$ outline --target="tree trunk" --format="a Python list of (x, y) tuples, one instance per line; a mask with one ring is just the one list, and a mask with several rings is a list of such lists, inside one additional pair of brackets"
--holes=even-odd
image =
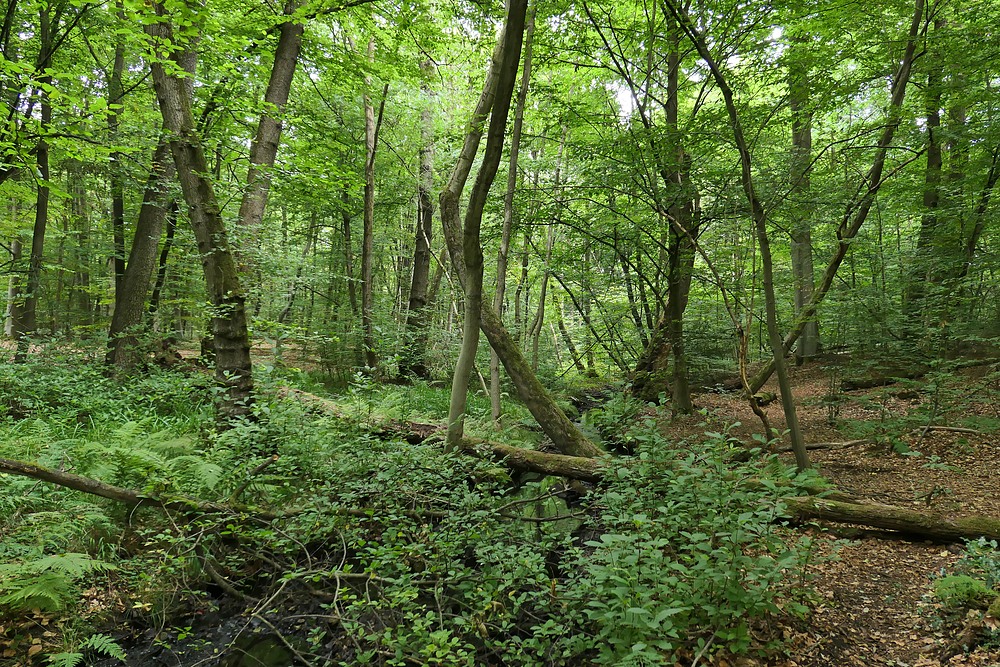
[[(497, 259), (497, 281), (493, 305), (502, 321), (504, 315), (508, 261), (511, 237), (514, 223), (514, 199), (518, 178), (518, 162), (523, 125), (524, 109), (530, 81), (532, 62), (532, 49), (536, 8), (533, 4), (527, 15), (524, 43), (524, 52), (521, 79), (516, 102), (508, 167), (508, 177), (504, 200), (504, 212), (500, 246)], [(490, 348), (490, 386), (491, 416), (497, 428), (501, 428), (501, 388), (500, 361), (496, 351)]]
[[(246, 298), (239, 280), (236, 263), (230, 248), (220, 206), (216, 197), (204, 151), (195, 126), (188, 89), (183, 79), (166, 71), (163, 63), (167, 56), (157, 52), (150, 63), (154, 86), (164, 124), (170, 133), (170, 146), (179, 180), (189, 209), (189, 216), (198, 246), (211, 308), (211, 328), (213, 333), (216, 362), (215, 380), (225, 389), (218, 406), (220, 419), (226, 421), (251, 416), (253, 384), (246, 310)], [(170, 23), (158, 22), (146, 27), (150, 34), (166, 43), (174, 41)], [(156, 5), (157, 14), (164, 17), (165, 11), (162, 5)]]
[[(790, 160), (790, 173), (789, 202), (792, 210), (791, 241), (791, 265), (794, 283), (794, 304), (796, 316), (800, 315), (804, 307), (811, 300), (815, 286), (812, 256), (811, 225), (811, 206), (808, 200), (810, 188), (810, 170), (812, 147), (810, 92), (807, 55), (804, 51), (809, 43), (803, 38), (794, 39), (792, 58), (788, 71), (789, 105), (792, 118), (792, 144)], [(820, 344), (818, 320), (814, 316), (806, 322), (796, 349), (796, 357), (800, 361), (813, 357), (818, 353)]]
[[(36, 332), (38, 303), (40, 290), (46, 228), (48, 223), (49, 187), (49, 148), (45, 136), (40, 136), (36, 148), (36, 166), (38, 174), (36, 194), (36, 206), (28, 270), (25, 285), (25, 292), (15, 303), (12, 313), (14, 339), (17, 345), (14, 362), (25, 362), (29, 350), (30, 336)], [(52, 109), (45, 87), (51, 86), (52, 76), (44, 76), (39, 79), (40, 99), (40, 126), (43, 132), (51, 125)], [(40, 10), (40, 51), (47, 53), (51, 48), (51, 40), (48, 5), (42, 4)]]
[(11, 241), (10, 250), (11, 259), (10, 262), (12, 268), (9, 279), (7, 295), (7, 301), (4, 326), (4, 335), (9, 338), (13, 337), (16, 312), (15, 311), (17, 301), (20, 297), (22, 289), (19, 270), (22, 257), (22, 244), (20, 238), (16, 238)]
[[(371, 97), (367, 91), (363, 97), (365, 121), (365, 144), (363, 226), (361, 266), (361, 308), (364, 357), (366, 366), (373, 374), (378, 364), (375, 345), (373, 317), (373, 270), (374, 209), (375, 187), (374, 170), (379, 126), (381, 122), (387, 90), (386, 84), (380, 106), (377, 123)], [(368, 43), (368, 58), (370, 64), (374, 62), (375, 41), (373, 36)], [(370, 77), (365, 78), (366, 87), (371, 85)]]
[(558, 329), (563, 342), (566, 346), (570, 354), (574, 366), (579, 373), (584, 376), (588, 375), (588, 370), (585, 366), (581, 357), (566, 326), (565, 321), (563, 308), (561, 300), (554, 293), (553, 298), (556, 308)]
[(1000, 520), (990, 517), (976, 516), (951, 519), (934, 513), (874, 503), (846, 502), (823, 498), (790, 498), (783, 500), (796, 517), (803, 519), (818, 519), (866, 526), (895, 531), (935, 541), (956, 542), (984, 537), (988, 539), (1000, 539)]
[[(431, 193), (433, 186), (433, 155), (434, 149), (433, 122), (429, 98), (421, 112), (421, 127), (420, 170), (418, 184), (418, 201), (414, 251), (404, 336), (404, 355), (400, 362), (400, 376), (412, 376), (427, 380), (431, 377), (425, 361), (428, 336), (428, 292), (430, 281), (430, 269), (432, 256), (433, 218), (434, 211)], [(428, 81), (434, 70), (433, 65), (429, 60), (420, 65), (425, 78), (421, 89), (428, 98), (431, 92)]]
[(926, 86), (924, 90), (925, 100), (926, 161), (922, 199), (922, 212), (915, 259), (905, 299), (908, 323), (913, 327), (911, 333), (920, 336), (927, 331), (921, 323), (926, 305), (927, 287), (940, 283), (943, 274), (941, 265), (947, 259), (938, 255), (945, 241), (942, 237), (944, 227), (939, 208), (943, 161), (942, 144), (940, 134), (941, 119), (942, 87), (941, 59), (937, 56), (929, 64)]
[[(112, 203), (112, 222), (114, 257), (115, 296), (116, 310), (120, 292), (124, 289), (125, 269), (125, 240), (123, 155), (118, 151), (113, 151), (110, 156), (110, 169), (109, 180)], [(109, 108), (107, 118), (110, 140), (114, 144), (120, 143), (119, 132), (119, 124), (123, 97), (122, 76), (125, 67), (123, 42), (118, 41), (115, 48), (112, 73), (108, 81), (108, 100)], [(122, 14), (119, 9), (119, 19)]]
[(150, 318), (154, 318), (158, 311), (162, 293), (165, 284), (169, 254), (172, 247), (176, 229), (178, 206), (176, 201), (171, 200), (169, 204), (166, 219), (166, 233), (158, 260), (158, 268), (149, 303), (148, 311)]
[[(876, 153), (872, 164), (858, 188), (858, 195), (848, 203), (836, 232), (838, 244), (810, 301), (803, 306), (791, 329), (782, 342), (782, 350), (787, 354), (804, 330), (811, 318), (815, 317), (817, 310), (833, 283), (838, 270), (870, 212), (882, 184), (886, 157), (896, 131), (900, 124), (902, 106), (916, 53), (917, 39), (921, 31), (924, 0), (915, 0), (915, 11), (911, 22), (904, 54), (894, 76), (887, 119), (877, 145)], [(759, 391), (774, 372), (776, 362), (772, 359), (748, 382), (751, 393)]]
[(350, 209), (350, 196), (346, 184), (341, 192), (341, 209), (345, 262), (345, 276), (347, 284), (349, 303), (353, 315), (357, 316), (359, 312), (354, 274), (354, 261), (351, 222), (352, 216)]
[[(773, 284), (773, 268), (767, 228), (767, 213), (756, 192), (753, 180), (752, 157), (742, 129), (740, 118), (735, 105), (733, 92), (710, 52), (704, 38), (693, 25), (685, 10), (678, 9), (673, 0), (667, 0), (668, 7), (709, 69), (725, 103), (735, 143), (739, 152), (741, 169), (741, 182), (753, 219), (761, 257), (768, 338), (777, 375), (789, 435), (799, 471), (810, 467), (809, 459), (798, 423), (791, 385), (788, 378), (781, 338), (778, 328), (775, 296)], [(924, 0), (917, 0), (919, 5)]]
[[(239, 211), (239, 222), (248, 233), (247, 243), (253, 251), (258, 247), (260, 228), (267, 202), (271, 180), (271, 171), (274, 166), (282, 132), (282, 119), (288, 100), (301, 47), (304, 26), (303, 22), (287, 20), (278, 26), (279, 37), (264, 99), (263, 111), (259, 119), (256, 133), (250, 148), (250, 164), (247, 175), (246, 188)], [(301, 4), (301, 0), (287, 0), (283, 12), (285, 17), (292, 17)]]
[[(131, 249), (120, 286), (116, 291), (115, 306), (109, 331), (108, 348), (105, 362), (123, 369), (134, 368), (144, 358), (137, 335), (143, 323), (144, 308), (157, 255), (157, 248), (169, 205), (166, 190), (176, 171), (171, 160), (169, 143), (163, 138), (154, 152), (141, 206)], [(169, 246), (165, 244), (164, 253), (169, 252)], [(165, 257), (162, 263), (165, 272)]]
[[(453, 379), (446, 446), (450, 449), (459, 449), (462, 440), (469, 379), (478, 349), (480, 324), (484, 310), (482, 297), (483, 275), (483, 252), (480, 237), (481, 222), (488, 195), (501, 161), (507, 120), (517, 76), (528, 0), (509, 0), (506, 22), (480, 102), (484, 105), (474, 113), (474, 123), (491, 110), (485, 152), (467, 205), (464, 224), (459, 223), (459, 201), (475, 152), (470, 153), (467, 149), (472, 142), (478, 150), (479, 137), (472, 140), (472, 135), (482, 133), (481, 126), (474, 126), (468, 134), (454, 172), (440, 198), (442, 218), (455, 235), (456, 227), (461, 225), (462, 262), (455, 264), (465, 269), (459, 272), (465, 293), (465, 307), (462, 345)], [(452, 251), (453, 257), (459, 254), (456, 247)]]
[(545, 317), (545, 309), (547, 301), (548, 287), (551, 276), (551, 263), (556, 233), (555, 226), (550, 223), (547, 227), (546, 253), (544, 259), (543, 272), (535, 316), (529, 329), (529, 336), (531, 343), (532, 370), (537, 373), (538, 367), (540, 339)]
[(303, 272), (308, 259), (309, 255), (312, 250), (315, 236), (318, 234), (318, 223), (316, 219), (315, 213), (313, 213), (311, 223), (306, 233), (306, 239), (293, 280), (288, 290), (285, 305), (280, 312), (276, 320), (278, 324), (285, 324), (289, 317), (296, 298), (301, 281)]

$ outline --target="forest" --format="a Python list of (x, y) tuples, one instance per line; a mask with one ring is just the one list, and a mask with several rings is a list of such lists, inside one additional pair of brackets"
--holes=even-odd
[(0, 262), (7, 285), (0, 353), (0, 665), (217, 667), (678, 665), (686, 667), (996, 666), (1000, 659), (1000, 210), (993, 195), (1000, 173), (1000, 7), (996, 0), (660, 0), (292, 0), (243, 3), (230, 0), (5, 0), (0, 36)]

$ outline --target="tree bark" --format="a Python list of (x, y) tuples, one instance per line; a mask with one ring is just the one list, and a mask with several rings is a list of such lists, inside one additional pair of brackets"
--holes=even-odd
[[(373, 374), (378, 364), (374, 335), (373, 310), (373, 271), (374, 209), (375, 187), (374, 169), (378, 136), (378, 128), (381, 122), (388, 85), (387, 83), (382, 96), (377, 122), (370, 94), (367, 91), (363, 97), (365, 121), (365, 145), (363, 223), (361, 266), (361, 308), (364, 357), (366, 366)], [(375, 41), (373, 36), (368, 43), (368, 58), (370, 63), (374, 62)], [(365, 77), (366, 87), (371, 85), (371, 77)]]
[[(45, 136), (40, 136), (36, 148), (36, 166), (38, 174), (36, 193), (36, 206), (28, 270), (25, 285), (25, 293), (16, 300), (13, 310), (13, 333), (17, 345), (14, 362), (25, 362), (29, 350), (30, 336), (37, 332), (37, 311), (40, 290), (45, 237), (47, 225), (50, 190), (49, 183), (49, 147)], [(45, 87), (51, 85), (52, 76), (44, 76), (39, 79), (40, 85), (40, 126), (44, 132), (51, 125), (52, 109)], [(40, 9), (40, 50), (46, 54), (51, 48), (51, 39), (48, 6), (43, 4)]]
[(157, 250), (169, 204), (166, 190), (175, 173), (168, 143), (164, 137), (154, 151), (128, 261), (124, 270), (120, 287), (116, 290), (114, 310), (110, 327), (106, 363), (122, 369), (134, 368), (144, 358), (137, 335), (142, 325), (146, 296), (149, 291), (153, 270), (156, 266)]
[[(433, 220), (434, 209), (431, 194), (433, 186), (433, 156), (434, 150), (433, 121), (429, 99), (425, 99), (421, 115), (421, 125), (420, 170), (418, 182), (418, 201), (414, 251), (404, 336), (404, 354), (400, 364), (400, 376), (411, 376), (427, 380), (431, 377), (425, 361), (429, 327), (427, 308), (432, 254)], [(434, 71), (433, 64), (426, 60), (421, 66), (425, 79), (421, 87), (425, 96), (430, 97), (430, 87), (427, 80)]]
[(292, 18), (300, 5), (302, 0), (287, 0), (283, 12), (288, 19), (278, 26), (279, 37), (264, 98), (264, 110), (259, 118), (257, 130), (250, 148), (250, 164), (247, 176), (245, 193), (241, 202), (239, 220), (249, 237), (247, 241), (251, 250), (259, 246), (259, 233), (268, 198), (271, 181), (271, 171), (274, 166), (282, 132), (282, 119), (289, 97), (291, 87), (301, 48), (304, 24)]
[[(112, 222), (114, 257), (115, 294), (116, 310), (119, 293), (123, 290), (125, 277), (125, 236), (123, 155), (118, 151), (113, 151), (110, 157), (110, 168), (109, 181), (112, 203)], [(116, 44), (111, 76), (108, 81), (108, 99), (109, 109), (107, 118), (110, 140), (115, 143), (119, 142), (119, 125), (123, 96), (122, 77), (125, 66), (124, 57), (124, 43), (119, 40)], [(119, 9), (119, 18), (123, 15)]]
[[(791, 265), (794, 283), (794, 306), (797, 317), (811, 299), (815, 288), (811, 233), (809, 193), (812, 144), (809, 71), (807, 55), (804, 51), (808, 43), (803, 37), (793, 40), (791, 59), (788, 70), (789, 105), (792, 118), (792, 143), (790, 161), (790, 178), (789, 197), (792, 210), (791, 241)], [(818, 353), (820, 344), (818, 320), (813, 316), (805, 324), (796, 349), (796, 357), (800, 361), (813, 357)]]
[[(735, 144), (739, 152), (741, 169), (741, 182), (753, 219), (761, 258), (766, 320), (768, 338), (777, 375), (787, 427), (798, 468), (804, 470), (810, 467), (809, 458), (798, 422), (792, 389), (787, 373), (782, 342), (777, 322), (776, 301), (773, 283), (773, 266), (767, 229), (767, 213), (756, 192), (753, 177), (752, 155), (742, 129), (740, 118), (735, 105), (733, 92), (721, 70), (709, 51), (703, 35), (695, 28), (686, 12), (675, 5), (674, 0), (667, 0), (668, 6), (702, 59), (708, 67), (725, 103)], [(917, 0), (919, 5), (924, 0)]]
[[(493, 305), (502, 321), (504, 316), (509, 249), (514, 223), (514, 199), (518, 178), (518, 162), (523, 125), (524, 108), (530, 83), (532, 63), (532, 51), (536, 6), (532, 5), (526, 20), (521, 79), (516, 101), (508, 165), (508, 175), (504, 201), (504, 211), (501, 235), (501, 241), (497, 259), (497, 281)], [(500, 361), (496, 351), (490, 348), (490, 386), (491, 416), (497, 428), (501, 428), (501, 388)]]
[(159, 309), (162, 292), (165, 284), (169, 254), (172, 247), (176, 229), (178, 206), (176, 201), (171, 200), (169, 204), (166, 219), (166, 232), (158, 260), (156, 277), (150, 297), (148, 311), (150, 318), (154, 318)]
[[(464, 270), (459, 272), (465, 293), (465, 308), (462, 346), (453, 378), (446, 445), (450, 449), (459, 449), (463, 434), (469, 379), (478, 349), (481, 318), (485, 310), (482, 297), (483, 273), (483, 253), (480, 237), (481, 222), (488, 194), (497, 173), (502, 156), (505, 131), (520, 59), (528, 0), (509, 0), (505, 26), (500, 38), (497, 52), (480, 101), (489, 103), (482, 109), (475, 109), (484, 116), (492, 108), (483, 160), (470, 196), (462, 229), (461, 264)], [(439, 198), (444, 224), (454, 232), (459, 220), (459, 201), (474, 153), (469, 154), (466, 149), (471, 142), (478, 146), (479, 140), (471, 141), (469, 137), (482, 131), (475, 124), (467, 136), (451, 179)], [(452, 256), (458, 255), (458, 248), (453, 248)], [(474, 124), (481, 114), (475, 113)]]
[(952, 519), (926, 511), (919, 511), (876, 503), (846, 502), (824, 498), (790, 498), (783, 500), (796, 517), (803, 519), (817, 519), (861, 525), (895, 531), (937, 541), (952, 542), (983, 537), (990, 539), (1000, 539), (1000, 520), (991, 517), (975, 516)]
[[(180, 77), (167, 73), (163, 63), (166, 56), (161, 52), (156, 52), (150, 63), (154, 86), (164, 124), (170, 133), (169, 142), (177, 173), (189, 210), (189, 215), (201, 258), (211, 309), (211, 322), (216, 360), (215, 380), (225, 389), (218, 406), (220, 420), (225, 421), (251, 416), (253, 384), (246, 310), (246, 298), (239, 280), (236, 263), (230, 247), (219, 203), (216, 197), (204, 151), (195, 126), (188, 88)], [(172, 28), (169, 23), (159, 22), (146, 27), (157, 41), (156, 51), (163, 49), (163, 42), (173, 42)], [(160, 16), (166, 15), (163, 6), (158, 4), (155, 9)]]

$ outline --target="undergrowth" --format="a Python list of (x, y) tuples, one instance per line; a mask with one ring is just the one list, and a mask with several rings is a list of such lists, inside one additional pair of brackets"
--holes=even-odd
[[(77, 364), (64, 367), (0, 367), (0, 399), (9, 411), (0, 426), (0, 456), (37, 463), (151, 494), (180, 494), (259, 508), (240, 514), (195, 514), (131, 508), (22, 477), (0, 475), (0, 627), (0, 646), (19, 652), (41, 644), (54, 664), (83, 664), (84, 656), (102, 655), (112, 662), (150, 627), (164, 650), (195, 663), (201, 650), (219, 650), (210, 615), (247, 616), (243, 631), (277, 634), (312, 664), (477, 665), (679, 664), (712, 654), (774, 651), (769, 623), (783, 615), (802, 615), (810, 543), (794, 540), (781, 529), (780, 485), (794, 483), (788, 470), (769, 457), (742, 464), (727, 463), (729, 444), (724, 436), (710, 433), (699, 441), (672, 444), (659, 435), (654, 418), (634, 423), (627, 436), (636, 457), (612, 460), (607, 482), (583, 496), (552, 477), (525, 484), (493, 461), (375, 436), (371, 424), (379, 419), (440, 419), (447, 409), (447, 391), (422, 385), (414, 391), (368, 386), (361, 378), (341, 403), (351, 418), (311, 412), (297, 401), (268, 399), (281, 373), (264, 375), (255, 417), (221, 433), (211, 428), (210, 393), (203, 379), (162, 372), (119, 386), (94, 369)], [(59, 638), (42, 641), (15, 621), (27, 613), (76, 618)], [(84, 586), (89, 587), (87, 613), (77, 602)], [(262, 520), (256, 512), (285, 513), (279, 520)], [(480, 419), (489, 420), (488, 401), (480, 400)]]

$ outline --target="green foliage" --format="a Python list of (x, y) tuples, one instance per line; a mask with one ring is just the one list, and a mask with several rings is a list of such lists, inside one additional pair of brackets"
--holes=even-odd
[(599, 650), (599, 664), (616, 664), (627, 659), (658, 665), (678, 649), (709, 641), (734, 652), (745, 652), (750, 646), (750, 628), (755, 619), (783, 611), (801, 613), (806, 610), (795, 598), (794, 585), (800, 578), (810, 553), (808, 540), (788, 543), (774, 523), (784, 510), (772, 480), (757, 488), (750, 479), (773, 480), (775, 474), (789, 482), (786, 471), (772, 460), (763, 471), (756, 465), (736, 466), (723, 463), (728, 444), (722, 436), (700, 443), (687, 443), (682, 450), (663, 440), (651, 422), (634, 436), (640, 444), (638, 465), (620, 468), (605, 492), (596, 500), (606, 532), (588, 543), (569, 586), (571, 599), (584, 601), (580, 610), (593, 625), (592, 646)]
[(90, 636), (79, 644), (78, 651), (57, 653), (47, 656), (47, 662), (53, 667), (76, 667), (84, 664), (88, 652), (98, 656), (107, 656), (124, 662), (128, 657), (119, 644), (109, 636), (101, 633), (97, 633)]
[(115, 566), (78, 553), (67, 553), (58, 555), (44, 556), (30, 561), (0, 564), (0, 617), (26, 610), (59, 611), (66, 607), (76, 593), (75, 583), (85, 575), (113, 570)]
[[(253, 587), (257, 597), (304, 589), (322, 591), (328, 612), (337, 614), (357, 663), (377, 654), (389, 664), (473, 665), (496, 659), (509, 665), (670, 664), (683, 650), (749, 650), (751, 626), (770, 615), (801, 612), (802, 571), (809, 545), (792, 542), (774, 523), (782, 512), (777, 485), (789, 483), (787, 470), (776, 464), (724, 464), (728, 447), (725, 436), (711, 433), (701, 442), (674, 444), (660, 436), (653, 419), (638, 421), (643, 404), (616, 397), (596, 418), (609, 429), (631, 422), (628, 435), (638, 454), (580, 506), (568, 507), (561, 484), (552, 478), (517, 483), (495, 463), (425, 445), (380, 439), (344, 418), (311, 414), (296, 400), (258, 400), (255, 417), (224, 431), (177, 429), (192, 424), (183, 406), (166, 407), (161, 415), (135, 420), (127, 407), (148, 399), (118, 395), (83, 425), (70, 429), (40, 408), (34, 418), (0, 426), (0, 455), (32, 459), (149, 492), (179, 492), (223, 500), (239, 489), (239, 501), (298, 511), (280, 524), (263, 524), (220, 515), (170, 522), (151, 510), (124, 516), (115, 505), (60, 489), (39, 493), (33, 481), (16, 479), (0, 495), (0, 506), (12, 509), (0, 521), (5, 530), (3, 588), (6, 608), (69, 609), (80, 574), (109, 570), (112, 560), (95, 557), (117, 541), (127, 518), (134, 557), (118, 564), (117, 580), (129, 587), (134, 609), (157, 625), (168, 624), (188, 606), (208, 604), (203, 587), (209, 563), (241, 589)], [(420, 384), (408, 402), (404, 391), (359, 381), (344, 402), (366, 420), (440, 418), (447, 406), (446, 391)], [(93, 652), (115, 655), (96, 643), (59, 654), (54, 664), (73, 664)], [(325, 651), (323, 626), (303, 630), (317, 655)], [(284, 602), (265, 612), (280, 621)], [(69, 400), (51, 414), (75, 408)], [(79, 401), (94, 401), (81, 386)], [(258, 469), (275, 452), (279, 458)]]
[(957, 574), (945, 576), (935, 580), (934, 585), (934, 594), (946, 607), (976, 607), (984, 605), (993, 599), (997, 593), (980, 580), (968, 575)]
[(987, 588), (1000, 591), (1000, 551), (997, 550), (997, 541), (981, 538), (977, 540), (968, 542), (961, 560), (955, 565), (954, 570), (959, 573), (975, 577), (981, 580)]
[(637, 425), (637, 419), (644, 408), (648, 407), (646, 403), (632, 397), (628, 392), (617, 392), (605, 403), (599, 408), (593, 409), (587, 412), (585, 418), (586, 423), (594, 428), (605, 441), (624, 447), (629, 447), (634, 444), (630, 433)]

